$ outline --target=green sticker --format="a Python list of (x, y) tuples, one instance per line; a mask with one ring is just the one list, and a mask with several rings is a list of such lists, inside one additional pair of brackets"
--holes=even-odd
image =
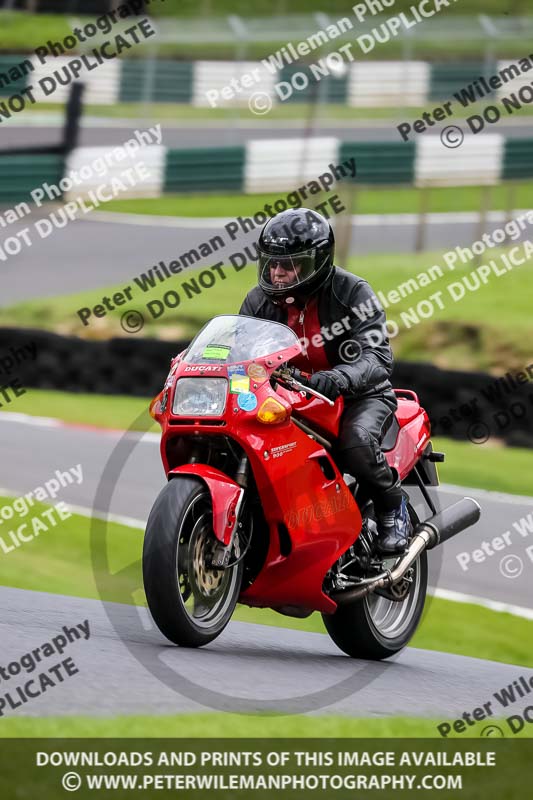
[(231, 349), (231, 347), (227, 346), (214, 345), (210, 345), (205, 348), (203, 352), (202, 357), (208, 359), (221, 360), (225, 361), (228, 357)]
[(232, 375), (230, 379), (230, 393), (240, 394), (241, 393), (245, 393), (250, 391), (250, 379), (248, 376), (238, 375)]

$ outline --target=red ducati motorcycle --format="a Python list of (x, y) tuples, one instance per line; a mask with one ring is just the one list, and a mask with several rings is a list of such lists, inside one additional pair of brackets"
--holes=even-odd
[(390, 465), (397, 469), (405, 487), (418, 486), (428, 506), (430, 516), (420, 523), (410, 505), (414, 533), (403, 556), (383, 558), (376, 549), (377, 529), (373, 508), (353, 477), (341, 473), (335, 463), (335, 444), (344, 403), (343, 397), (333, 402), (300, 383), (287, 363), (302, 351), (297, 335), (285, 325), (243, 316), (219, 316), (208, 322), (185, 351), (174, 359), (163, 390), (151, 403), (151, 414), (162, 425), (161, 454), (168, 481), (156, 500), (147, 522), (143, 555), (144, 586), (151, 614), (162, 633), (175, 644), (191, 647), (203, 646), (217, 637), (227, 625), (237, 603), (269, 608), (293, 617), (305, 617), (318, 610), (331, 637), (344, 652), (356, 658), (383, 659), (401, 650), (413, 636), (423, 611), (427, 585), (427, 551), (479, 521), (481, 507), (468, 497), (437, 513), (426, 487), (439, 485), (435, 463), (445, 458), (431, 448), (429, 419), (413, 391), (397, 390), (399, 410), (382, 446)]

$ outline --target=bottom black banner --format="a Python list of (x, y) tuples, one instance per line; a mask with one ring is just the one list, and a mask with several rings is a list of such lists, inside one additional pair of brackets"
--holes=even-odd
[(415, 739), (129, 739), (3, 739), (1, 748), (0, 793), (3, 798), (37, 798), (45, 800), (68, 796), (125, 798), (138, 796), (139, 789), (147, 797), (181, 796), (189, 799), (270, 797), (291, 798), (402, 798), (425, 797), (508, 800), (526, 797), (531, 790), (533, 771), (533, 741), (525, 739), (511, 741), (489, 738), (447, 741)]

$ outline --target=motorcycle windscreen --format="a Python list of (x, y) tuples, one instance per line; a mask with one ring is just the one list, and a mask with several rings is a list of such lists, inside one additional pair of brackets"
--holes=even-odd
[(183, 360), (187, 363), (202, 364), (221, 364), (225, 365), (263, 358), (275, 354), (282, 354), (287, 350), (286, 360), (301, 352), (301, 345), (297, 336), (290, 328), (283, 324), (240, 315), (225, 315), (213, 318), (197, 335), (191, 343)]

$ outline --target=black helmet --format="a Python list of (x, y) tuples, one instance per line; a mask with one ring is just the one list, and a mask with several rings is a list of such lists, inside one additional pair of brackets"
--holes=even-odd
[(304, 208), (286, 210), (278, 214), (266, 223), (260, 235), (258, 243), (258, 283), (264, 293), (272, 299), (292, 302), (297, 298), (302, 299), (313, 294), (325, 283), (333, 268), (335, 240), (332, 228), (328, 221), (317, 212)]

